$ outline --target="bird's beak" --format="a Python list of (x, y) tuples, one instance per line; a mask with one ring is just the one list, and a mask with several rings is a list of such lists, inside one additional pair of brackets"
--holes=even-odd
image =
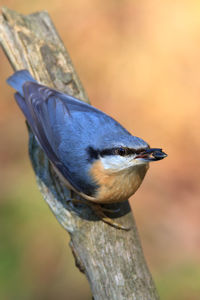
[(144, 160), (148, 162), (149, 161), (157, 161), (162, 159), (168, 156), (167, 155), (167, 154), (162, 151), (162, 149), (158, 148), (149, 148), (144, 151), (143, 151), (136, 156), (135, 159), (140, 159)]

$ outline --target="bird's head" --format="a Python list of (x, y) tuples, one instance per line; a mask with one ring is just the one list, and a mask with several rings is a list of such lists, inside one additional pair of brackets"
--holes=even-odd
[(131, 136), (128, 140), (122, 140), (119, 142), (115, 142), (111, 144), (107, 143), (101, 149), (97, 149), (91, 148), (89, 149), (91, 157), (95, 159), (100, 160), (105, 170), (116, 172), (131, 168), (142, 165), (148, 164), (149, 162), (161, 160), (167, 156), (167, 154), (163, 152), (161, 148), (152, 148), (143, 140), (135, 136)]

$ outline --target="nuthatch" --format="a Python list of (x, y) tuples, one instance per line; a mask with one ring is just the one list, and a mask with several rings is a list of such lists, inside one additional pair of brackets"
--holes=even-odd
[(25, 116), (35, 136), (38, 143), (45, 153), (56, 171), (67, 186), (70, 189), (85, 199), (97, 203), (109, 203), (125, 201), (136, 192), (142, 182), (149, 167), (149, 162), (160, 160), (167, 156), (160, 148), (152, 148), (142, 139), (132, 135), (116, 121), (112, 118), (94, 107), (66, 94), (40, 84), (34, 79), (27, 70), (22, 70), (15, 73), (6, 81), (16, 90), (15, 97), (18, 104)]

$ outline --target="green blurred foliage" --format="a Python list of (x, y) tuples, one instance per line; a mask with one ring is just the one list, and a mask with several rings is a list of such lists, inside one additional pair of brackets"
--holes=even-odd
[(196, 265), (192, 262), (186, 262), (184, 263), (166, 271), (166, 272), (159, 274), (155, 276), (157, 288), (160, 295), (161, 299), (170, 300), (198, 300), (200, 295), (200, 269), (198, 265)]
[[(0, 238), (1, 242), (0, 247), (0, 299), (88, 299), (90, 294), (88, 284), (85, 278), (79, 271), (75, 269), (71, 252), (68, 246), (69, 239), (65, 232), (61, 229), (58, 223), (45, 204), (36, 188), (34, 180), (33, 174), (26, 174), (26, 176), (22, 176), (14, 189), (2, 200), (0, 212)], [(77, 282), (81, 288), (77, 290)]]
[[(159, 1), (145, 0), (138, 1), (126, 0), (104, 0), (50, 1), (0, 0), (0, 4), (26, 14), (45, 9), (49, 12), (61, 37), (69, 51), (77, 71), (93, 105), (101, 109), (121, 122), (130, 132), (142, 137), (153, 146), (162, 147), (170, 156), (163, 161), (152, 165), (141, 188), (132, 199), (132, 205), (142, 240), (145, 255), (155, 278), (162, 300), (195, 300), (200, 298), (200, 235), (199, 231), (200, 223), (199, 179), (200, 175), (200, 141), (199, 137), (200, 127), (199, 119), (200, 103), (200, 53), (199, 49), (200, 23), (200, 2), (196, 0)], [(74, 261), (68, 244), (69, 238), (51, 213), (38, 191), (27, 153), (27, 135), (24, 119), (13, 99), (13, 91), (6, 85), (5, 80), (12, 72), (5, 55), (0, 50), (0, 80), (1, 84), (0, 115), (0, 299), (12, 300), (17, 299), (90, 299), (90, 293), (87, 281), (74, 266)]]

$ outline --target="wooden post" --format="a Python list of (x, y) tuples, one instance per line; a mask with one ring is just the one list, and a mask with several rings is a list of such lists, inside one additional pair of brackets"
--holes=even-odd
[[(131, 299), (142, 300), (150, 300), (159, 299), (150, 273), (145, 262), (134, 219), (129, 206), (128, 202), (114, 206), (120, 208), (120, 212), (115, 214), (115, 221), (127, 227), (131, 227), (131, 231), (125, 231), (114, 228), (104, 223), (97, 218), (88, 206), (84, 204), (74, 207), (70, 202), (70, 192), (59, 180), (51, 167), (46, 156), (40, 148), (30, 130), (29, 131), (29, 153), (36, 176), (39, 188), (45, 200), (60, 223), (71, 236), (71, 240), (70, 244), (75, 258), (76, 264), (82, 272), (84, 272), (88, 279), (92, 290), (94, 300), (127, 300)], [(10, 62), (14, 70), (28, 69), (33, 76), (41, 82), (55, 88), (88, 102), (88, 99), (80, 82), (67, 52), (47, 12), (40, 12), (26, 16), (21, 15), (4, 7), (0, 19), (0, 41), (4, 51)]]

